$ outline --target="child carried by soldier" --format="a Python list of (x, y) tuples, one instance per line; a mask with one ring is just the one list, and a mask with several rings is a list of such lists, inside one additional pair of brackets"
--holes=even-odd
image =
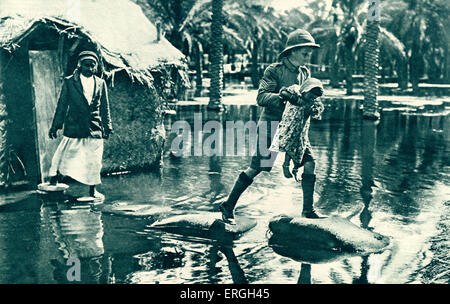
[[(323, 87), (321, 81), (315, 78), (309, 78), (300, 85), (293, 85), (287, 88), (282, 88), (279, 93), (288, 99), (291, 98), (297, 101), (287, 103), (270, 148), (271, 151), (278, 152), (285, 152), (285, 159), (283, 165), (283, 173), (286, 178), (292, 178), (292, 174), (297, 181), (297, 174), (298, 170), (303, 164), (305, 160), (304, 156), (308, 157), (312, 153), (308, 135), (310, 124), (310, 117), (320, 120), (324, 107), (320, 99), (323, 94)], [(291, 175), (290, 168), (290, 164), (292, 160), (294, 166)]]

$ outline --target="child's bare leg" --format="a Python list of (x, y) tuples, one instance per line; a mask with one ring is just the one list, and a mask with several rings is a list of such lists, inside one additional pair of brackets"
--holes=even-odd
[(290, 157), (286, 152), (284, 162), (282, 166), (283, 168), (283, 173), (286, 178), (292, 178), (292, 173), (291, 175), (289, 168), (290, 170), (290, 162), (291, 158)]
[(293, 175), (296, 181), (299, 182), (299, 180), (297, 176), (298, 171), (300, 167), (300, 163), (296, 162), (294, 162), (294, 166), (292, 172)]

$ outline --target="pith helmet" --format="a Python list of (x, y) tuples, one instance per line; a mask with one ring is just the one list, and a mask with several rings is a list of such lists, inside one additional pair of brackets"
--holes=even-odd
[(314, 39), (311, 34), (307, 31), (302, 29), (297, 29), (289, 34), (288, 37), (284, 50), (280, 53), (279, 58), (284, 57), (289, 50), (300, 47), (313, 47), (318, 48), (321, 46), (317, 44), (316, 44)]

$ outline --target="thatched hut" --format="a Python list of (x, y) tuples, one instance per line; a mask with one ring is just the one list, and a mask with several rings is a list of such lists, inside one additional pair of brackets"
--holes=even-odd
[(184, 56), (164, 38), (160, 36), (157, 29), (144, 15), (137, 5), (127, 0), (48, 0), (1, 0), (0, 5), (0, 184), (4, 185), (17, 181), (40, 182), (46, 179), (52, 156), (59, 140), (49, 140), (47, 136), (64, 76), (71, 75), (76, 66), (76, 55), (83, 50), (95, 50), (101, 59), (101, 68), (99, 74), (108, 82), (114, 134), (105, 144), (103, 173), (140, 168), (155, 168), (159, 163), (165, 136), (162, 124), (162, 114), (165, 102), (178, 87), (186, 84)]

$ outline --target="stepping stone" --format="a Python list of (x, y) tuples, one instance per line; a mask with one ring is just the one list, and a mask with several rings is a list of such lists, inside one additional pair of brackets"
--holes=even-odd
[(62, 183), (58, 183), (55, 185), (51, 185), (51, 184), (47, 182), (48, 183), (42, 183), (37, 186), (39, 193), (42, 193), (42, 191), (47, 192), (62, 192), (68, 189), (70, 187), (66, 184)]

